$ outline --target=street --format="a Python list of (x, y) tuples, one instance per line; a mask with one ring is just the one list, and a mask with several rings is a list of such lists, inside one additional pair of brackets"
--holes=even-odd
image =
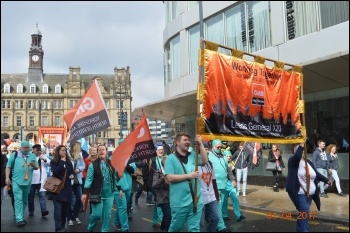
[[(231, 231), (236, 232), (288, 232), (295, 231), (296, 221), (295, 217), (287, 218), (287, 216), (276, 215), (272, 212), (267, 212), (252, 210), (243, 210), (240, 212), (248, 218), (238, 223), (233, 216), (233, 212), (231, 207), (229, 207), (229, 216), (231, 220), (225, 222), (227, 227), (230, 227)], [(12, 208), (10, 198), (5, 197), (1, 207), (1, 232), (54, 232), (53, 207), (53, 203), (49, 199), (47, 202), (47, 206), (50, 213), (47, 217), (41, 217), (39, 202), (36, 195), (35, 204), (35, 211), (34, 216), (30, 217), (28, 212), (26, 209), (25, 218), (27, 224), (20, 228), (16, 226)], [(152, 227), (152, 222), (153, 206), (147, 206), (145, 202), (145, 195), (142, 195), (139, 200), (139, 205), (134, 205), (133, 218), (129, 221), (130, 231), (133, 232), (160, 232), (160, 230)], [(310, 220), (309, 224), (311, 232), (348, 232), (349, 230), (348, 226), (317, 220), (317, 214), (314, 220)], [(86, 214), (80, 213), (79, 218), (82, 222), (81, 225), (66, 226), (67, 232), (86, 232), (89, 219), (89, 208)], [(116, 232), (116, 229), (113, 225), (113, 221), (115, 213), (115, 203), (112, 213), (112, 215), (110, 232)], [(95, 229), (95, 231), (100, 231), (101, 227), (100, 222)]]

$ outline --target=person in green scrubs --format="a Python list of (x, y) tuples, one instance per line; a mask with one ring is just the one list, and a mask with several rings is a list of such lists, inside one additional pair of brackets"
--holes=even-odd
[(110, 227), (110, 223), (111, 213), (113, 205), (114, 195), (117, 185), (117, 181), (116, 172), (110, 162), (107, 158), (107, 147), (103, 145), (99, 145), (97, 149), (99, 158), (95, 160), (90, 164), (88, 169), (84, 187), (84, 191), (81, 200), (84, 204), (89, 194), (101, 194), (101, 203), (91, 203), (92, 211), (87, 231), (92, 232), (101, 218), (102, 221), (101, 232), (109, 232)]
[(226, 228), (222, 215), (222, 208), (228, 208), (227, 207), (227, 202), (225, 207), (223, 205), (223, 201), (226, 195), (227, 195), (226, 188), (227, 182), (235, 182), (235, 178), (229, 168), (227, 160), (222, 154), (222, 144), (221, 140), (217, 139), (212, 141), (212, 147), (210, 151), (209, 152), (209, 161), (211, 162), (214, 169), (213, 169), (215, 173), (220, 199), (218, 206), (218, 209), (220, 217), (218, 224), (217, 229), (220, 232), (227, 232), (231, 231), (230, 229)]
[[(196, 166), (196, 156), (195, 151), (189, 152), (189, 148), (191, 143), (189, 134), (184, 132), (183, 132), (176, 135), (175, 141), (176, 145), (176, 151), (168, 156), (164, 166), (166, 178), (170, 184), (170, 203), (172, 219), (168, 232), (180, 232), (187, 221), (187, 227), (189, 232), (200, 232), (200, 223), (202, 211), (204, 205), (201, 197), (201, 193), (200, 189), (201, 185), (197, 182), (197, 190), (195, 190), (195, 181), (199, 182), (199, 173)], [(199, 146), (200, 155), (198, 159), (198, 165), (205, 164), (208, 162), (208, 158), (207, 153), (203, 145), (201, 136), (197, 135), (195, 139), (197, 146)], [(198, 200), (196, 204), (194, 202), (193, 197)]]
[[(27, 206), (28, 198), (32, 180), (33, 170), (39, 169), (38, 163), (36, 160), (36, 155), (30, 152), (30, 145), (28, 141), (22, 141), (20, 150), (17, 152), (17, 156), (15, 156), (16, 151), (11, 154), (6, 166), (6, 185), (12, 185), (14, 197), (16, 222), (17, 226), (20, 227), (26, 224), (26, 222), (24, 219), (24, 213)], [(10, 178), (10, 174), (13, 167), (11, 181)]]

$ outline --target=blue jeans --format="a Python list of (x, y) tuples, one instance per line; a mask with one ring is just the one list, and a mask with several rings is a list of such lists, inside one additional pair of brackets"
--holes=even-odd
[[(220, 217), (218, 207), (218, 202), (216, 201), (212, 201), (212, 202), (205, 204), (203, 209), (201, 218), (200, 227), (200, 231), (203, 232), (216, 232), (217, 226), (220, 219)], [(209, 218), (209, 222), (207, 226), (206, 230), (204, 229), (205, 225), (205, 214), (207, 213)]]
[(30, 213), (34, 213), (35, 209), (34, 200), (36, 191), (38, 192), (39, 196), (39, 201), (41, 209), (41, 213), (45, 212), (47, 210), (46, 207), (46, 202), (45, 191), (40, 191), (41, 186), (40, 182), (39, 184), (31, 184), (29, 196), (28, 201), (28, 209)]
[[(243, 169), (237, 169), (236, 167), (237, 181), (237, 194), (239, 194), (239, 192), (243, 191), (243, 193), (246, 193), (247, 179), (248, 172), (248, 168), (247, 167)], [(240, 187), (240, 186), (242, 175), (243, 177), (243, 184), (242, 191)]]
[(82, 192), (81, 185), (79, 184), (76, 184), (72, 185), (72, 190), (74, 193), (75, 199), (73, 211), (71, 206), (69, 206), (67, 215), (67, 219), (70, 220), (74, 220), (78, 217), (81, 204), (81, 200)]
[(169, 226), (170, 228), (171, 218), (172, 218), (171, 215), (170, 203), (162, 203), (164, 204), (159, 204), (157, 205), (161, 208), (163, 215), (163, 216), (161, 224), (160, 229), (166, 231), (164, 232), (168, 232)]
[[(321, 181), (319, 181), (318, 185), (320, 188), (320, 192), (323, 193), (325, 192), (325, 190), (328, 186), (327, 184), (325, 188), (325, 183)], [(328, 177), (327, 170), (322, 168), (317, 168), (317, 171), (322, 175), (326, 177)]]
[(147, 203), (152, 203), (155, 201), (152, 201), (153, 196), (153, 192), (149, 191), (147, 191), (146, 202)]
[[(307, 200), (305, 195), (299, 194), (298, 195), (297, 200), (299, 205), (299, 209), (298, 211), (304, 214), (298, 214), (298, 217), (296, 225), (296, 232), (309, 232), (309, 228), (308, 221), (309, 217), (310, 207), (312, 200), (313, 195), (310, 195), (308, 199), (309, 200)], [(305, 214), (306, 212), (306, 216)]]
[(55, 229), (56, 233), (57, 231), (65, 228), (67, 215), (68, 210), (70, 203), (62, 201), (53, 200), (54, 208), (54, 213)]

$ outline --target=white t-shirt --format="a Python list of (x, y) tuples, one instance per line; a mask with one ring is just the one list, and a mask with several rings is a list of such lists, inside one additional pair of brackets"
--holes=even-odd
[[(298, 178), (301, 186), (306, 190), (306, 175), (305, 177), (306, 172), (305, 167), (305, 163), (304, 159), (301, 159), (299, 164), (298, 173)], [(316, 177), (316, 173), (312, 167), (308, 163), (308, 167), (310, 174), (310, 186), (309, 195), (314, 195), (316, 190), (316, 187), (314, 181)], [(304, 190), (301, 187), (298, 192), (298, 194), (305, 194)]]
[(206, 204), (210, 203), (214, 201), (217, 201), (216, 198), (213, 186), (213, 184), (212, 180), (215, 179), (215, 174), (212, 167), (211, 167), (209, 163), (208, 163), (203, 166), (199, 166), (198, 168), (202, 195), (202, 199), (204, 204)]

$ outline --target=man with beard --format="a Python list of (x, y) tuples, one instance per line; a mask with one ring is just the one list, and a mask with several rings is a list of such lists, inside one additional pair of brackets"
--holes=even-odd
[[(30, 152), (29, 141), (21, 141), (21, 148), (18, 152), (16, 160), (15, 157), (15, 152), (11, 154), (11, 155), (7, 163), (6, 174), (6, 184), (9, 185), (11, 184), (13, 189), (15, 203), (15, 207), (16, 223), (19, 228), (27, 223), (24, 220), (24, 212), (26, 208), (28, 200), (28, 197), (31, 185), (32, 179), (33, 170), (40, 169), (36, 160), (36, 155)], [(10, 177), (10, 173), (13, 168), (11, 180)]]
[[(176, 135), (175, 141), (176, 145), (176, 150), (167, 157), (164, 168), (165, 170), (165, 175), (170, 185), (170, 203), (172, 219), (170, 227), (168, 231), (171, 232), (180, 232), (187, 221), (188, 231), (191, 232), (200, 232), (200, 222), (203, 206), (203, 202), (200, 189), (201, 185), (197, 182), (197, 190), (193, 190), (195, 186), (195, 181), (199, 182), (198, 175), (199, 173), (196, 168), (196, 156), (195, 151), (189, 152), (190, 143), (190, 137), (188, 133), (183, 132)], [(202, 140), (200, 135), (197, 135), (195, 141), (199, 147), (200, 155), (198, 159), (198, 164), (205, 165), (208, 161), (207, 153), (203, 145)], [(196, 199), (198, 200), (197, 204), (193, 203)], [(195, 196), (195, 191), (196, 191), (197, 199)]]

